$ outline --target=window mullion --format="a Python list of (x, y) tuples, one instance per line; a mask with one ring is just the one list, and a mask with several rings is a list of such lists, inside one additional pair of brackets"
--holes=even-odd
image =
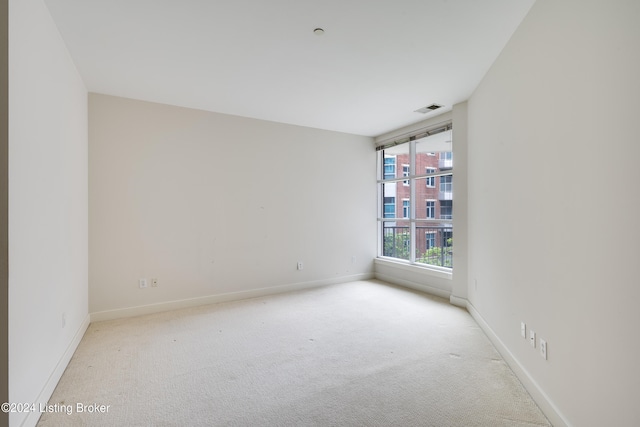
[(416, 224), (415, 220), (416, 216), (416, 183), (415, 179), (416, 171), (416, 146), (415, 141), (411, 140), (409, 148), (410, 172), (410, 181), (409, 179), (410, 187), (410, 255), (409, 260), (411, 264), (415, 263), (416, 255)]

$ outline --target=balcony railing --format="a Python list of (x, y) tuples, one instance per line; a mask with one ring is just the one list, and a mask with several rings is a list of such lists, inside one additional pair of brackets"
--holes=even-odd
[(383, 255), (385, 256), (409, 260), (410, 256), (410, 227), (406, 226), (383, 226)]
[(438, 166), (441, 170), (446, 169), (452, 169), (453, 167), (453, 160), (450, 158), (440, 158), (438, 161)]
[(452, 190), (448, 191), (439, 191), (438, 194), (438, 199), (440, 200), (444, 200), (448, 201), (449, 200), (453, 200), (453, 194)]
[[(418, 263), (451, 268), (453, 263), (453, 232), (451, 224), (445, 224), (434, 226), (416, 226), (415, 250), (415, 262)], [(408, 260), (410, 259), (410, 253), (411, 243), (409, 226), (383, 226), (383, 255), (390, 257)]]

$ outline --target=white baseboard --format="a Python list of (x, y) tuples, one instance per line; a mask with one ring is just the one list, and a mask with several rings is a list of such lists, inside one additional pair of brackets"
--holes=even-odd
[[(87, 315), (76, 332), (73, 338), (62, 356), (36, 399), (35, 403), (36, 407), (43, 406), (47, 404), (70, 361), (90, 323), (90, 316)], [(41, 414), (39, 411), (31, 411), (19, 426), (26, 427), (36, 426)]]
[(558, 427), (568, 427), (570, 425), (546, 393), (544, 392), (533, 378), (514, 356), (506, 346), (495, 333), (471, 303), (467, 301), (466, 307), (468, 311), (488, 337), (498, 351), (529, 393), (553, 426)]
[(449, 299), (451, 295), (449, 291), (444, 290), (437, 288), (424, 284), (414, 282), (402, 279), (389, 275), (378, 272), (375, 273), (375, 278), (396, 285), (401, 286), (447, 299)]
[(453, 305), (463, 308), (467, 309), (468, 302), (467, 299), (458, 297), (453, 295), (450, 295), (450, 303)]
[(186, 308), (223, 302), (253, 298), (329, 285), (344, 283), (352, 281), (374, 279), (374, 273), (363, 273), (359, 274), (299, 283), (235, 292), (171, 301), (160, 303), (91, 313), (91, 322), (103, 321), (149, 314)]

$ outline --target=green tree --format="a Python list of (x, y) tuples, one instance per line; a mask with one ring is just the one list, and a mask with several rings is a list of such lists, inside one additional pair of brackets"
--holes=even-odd
[(432, 247), (426, 251), (416, 260), (417, 262), (432, 265), (448, 267), (452, 267), (453, 243), (453, 238), (448, 238), (445, 242), (445, 247), (436, 246)]
[(383, 255), (408, 260), (410, 256), (410, 234), (408, 230), (401, 229), (403, 230), (398, 232), (385, 234), (384, 239), (384, 248)]

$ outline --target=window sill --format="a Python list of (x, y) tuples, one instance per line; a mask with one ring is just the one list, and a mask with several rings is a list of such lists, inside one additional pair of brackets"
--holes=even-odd
[(386, 257), (379, 257), (374, 260), (374, 263), (378, 265), (391, 267), (410, 272), (424, 274), (446, 280), (452, 280), (453, 276), (451, 269), (442, 267), (419, 264), (411, 264), (407, 261), (400, 260)]

